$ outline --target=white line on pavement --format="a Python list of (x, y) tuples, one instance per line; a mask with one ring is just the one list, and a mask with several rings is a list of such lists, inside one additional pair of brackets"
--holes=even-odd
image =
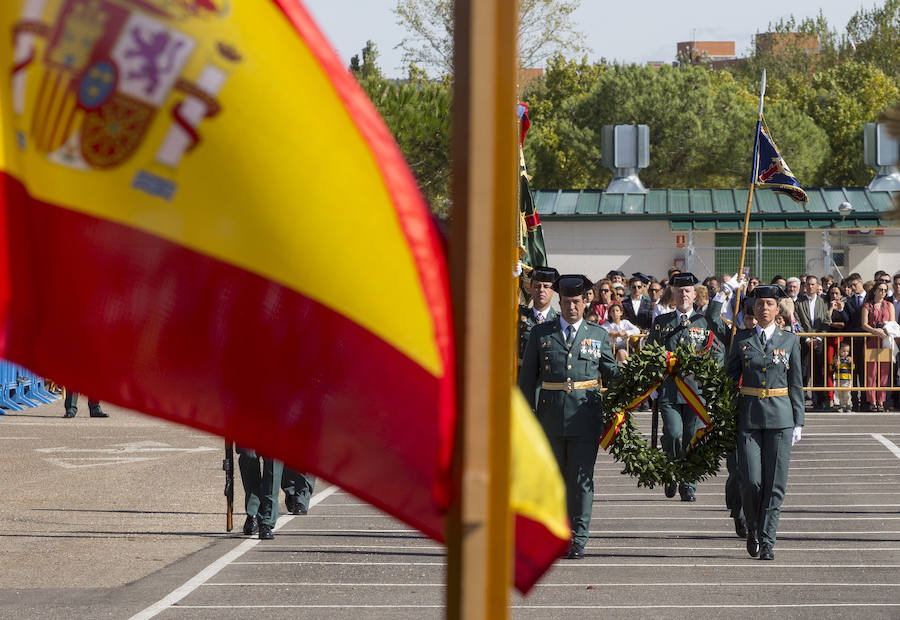
[[(741, 555), (740, 560), (728, 563), (681, 562), (675, 563), (660, 561), (653, 563), (612, 562), (593, 562), (559, 563), (554, 566), (558, 569), (567, 568), (602, 567), (637, 568), (736, 568), (746, 567), (746, 562), (753, 560), (745, 555)], [(346, 566), (433, 566), (442, 567), (446, 566), (446, 562), (408, 562), (384, 561), (380, 562), (368, 561), (325, 561), (303, 560), (265, 560), (261, 561), (240, 561), (232, 562), (233, 565), (267, 565)], [(823, 564), (819, 563), (801, 564), (770, 563), (754, 562), (755, 565), (779, 568), (805, 568), (870, 569), (900, 568), (900, 564), (877, 564), (873, 563), (859, 564)], [(592, 548), (588, 550), (589, 554), (593, 552)]]
[(872, 434), (872, 437), (881, 443), (886, 447), (898, 458), (900, 458), (900, 448), (895, 444), (891, 441), (885, 438), (883, 434)]
[[(810, 604), (757, 604), (735, 605), (722, 604), (710, 605), (633, 605), (629, 606), (621, 605), (617, 606), (561, 605), (511, 605), (511, 609), (649, 609), (685, 609), (708, 608), (718, 609), (727, 608), (734, 609), (785, 608), (826, 608), (830, 607), (851, 608), (900, 607), (900, 603), (814, 603)], [(411, 605), (397, 604), (313, 604), (303, 603), (301, 604), (243, 605), (180, 605), (178, 609), (401, 609), (444, 609), (444, 604), (415, 604)]]
[[(209, 565), (184, 584), (163, 598), (132, 617), (131, 620), (146, 620), (155, 616), (174, 605), (192, 592), (198, 587), (207, 581), (259, 543), (259, 538), (251, 538), (242, 542), (236, 547)], [(337, 486), (331, 485), (313, 496), (310, 500), (310, 507), (314, 506), (337, 491)], [(278, 519), (274, 529), (277, 530), (293, 518), (293, 515), (284, 515)]]
[[(283, 587), (288, 586), (311, 587), (350, 587), (354, 588), (365, 587), (445, 587), (446, 583), (376, 583), (358, 582), (354, 583), (342, 582), (337, 583), (333, 582), (218, 582), (203, 584), (207, 587), (216, 587), (246, 586), (257, 587), (274, 586)], [(864, 583), (782, 582), (763, 582), (756, 581), (740, 583), (729, 582), (719, 583), (704, 582), (704, 587), (758, 587), (758, 586), (791, 588), (796, 587), (871, 587), (875, 588), (886, 587), (892, 588), (900, 587), (900, 583), (884, 583), (874, 584)], [(603, 581), (603, 587), (639, 587), (660, 585), (664, 586), (687, 587), (696, 587), (696, 582), (674, 583), (670, 582), (658, 583), (645, 581), (629, 583), (610, 583)], [(598, 582), (591, 583), (537, 583), (535, 588), (581, 588), (597, 586)]]

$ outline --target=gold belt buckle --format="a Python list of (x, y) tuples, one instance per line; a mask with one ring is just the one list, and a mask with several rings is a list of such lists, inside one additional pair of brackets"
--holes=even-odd
[(574, 392), (574, 386), (573, 382), (571, 378), (567, 378), (566, 381), (566, 385), (565, 390), (567, 394), (570, 394), (573, 390)]
[(760, 389), (760, 393), (759, 397), (762, 398), (768, 398), (769, 396), (769, 392), (768, 388), (758, 388)]

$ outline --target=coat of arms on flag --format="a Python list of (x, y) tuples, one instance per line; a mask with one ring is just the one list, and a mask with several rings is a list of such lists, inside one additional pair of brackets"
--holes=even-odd
[[(21, 125), (16, 139), (21, 150), (35, 149), (54, 163), (79, 170), (114, 169), (129, 160), (142, 145), (152, 124), (161, 116), (169, 126), (150, 161), (142, 161), (132, 183), (135, 188), (170, 200), (176, 185), (164, 172), (177, 168), (183, 156), (201, 141), (197, 126), (220, 111), (216, 96), (227, 79), (226, 66), (240, 59), (233, 47), (224, 42), (203, 50), (202, 42), (178, 29), (179, 22), (215, 18), (223, 15), (222, 0), (61, 0), (25, 0), (19, 21), (14, 25), (15, 59), (12, 75), (13, 111), (16, 116), (30, 118)], [(42, 52), (38, 53), (37, 39), (45, 39)]]
[(754, 154), (754, 169), (756, 173), (753, 181), (757, 186), (769, 188), (776, 192), (785, 194), (795, 201), (801, 203), (808, 203), (808, 197), (783, 158), (763, 126), (758, 122), (757, 150)]

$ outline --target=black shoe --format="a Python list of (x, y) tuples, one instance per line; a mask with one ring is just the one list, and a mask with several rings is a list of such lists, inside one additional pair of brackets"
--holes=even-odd
[(687, 502), (692, 502), (696, 501), (694, 490), (689, 487), (683, 485), (679, 487), (679, 493), (682, 501)]
[(759, 557), (760, 560), (774, 560), (774, 554), (772, 545), (764, 543), (760, 546)]
[(742, 517), (734, 518), (735, 532), (738, 537), (743, 539), (747, 538), (748, 533), (745, 521)]
[(747, 533), (746, 543), (746, 547), (748, 552), (750, 556), (756, 558), (759, 554), (760, 550), (760, 546), (757, 537), (756, 532), (751, 531)]
[(584, 558), (584, 548), (583, 546), (573, 542), (570, 546), (569, 550), (566, 556), (567, 559), (574, 559), (576, 560)]
[(258, 536), (260, 540), (270, 540), (274, 539), (274, 535), (271, 529), (266, 523), (260, 522), (259, 525), (259, 532)]
[(98, 408), (90, 412), (90, 417), (95, 418), (108, 418), (109, 416), (108, 414), (102, 411), (102, 409)]
[(674, 497), (676, 492), (676, 488), (677, 488), (675, 484), (670, 484), (672, 485), (666, 484), (664, 490), (665, 490), (665, 494), (667, 498), (671, 498)]
[(294, 495), (290, 495), (285, 497), (285, 503), (288, 513), (295, 515), (307, 515), (308, 509), (303, 506), (298, 496)]
[(259, 530), (258, 518), (255, 516), (250, 516), (248, 515), (246, 519), (243, 527), (243, 531), (244, 535), (251, 535)]
[(74, 418), (76, 415), (76, 411), (71, 409), (70, 409), (65, 412), (65, 413), (63, 417), (66, 418)]

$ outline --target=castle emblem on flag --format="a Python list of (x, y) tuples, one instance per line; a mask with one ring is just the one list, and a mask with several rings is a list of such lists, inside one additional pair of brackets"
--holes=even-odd
[[(138, 162), (139, 166), (153, 167), (154, 171), (138, 170), (132, 187), (171, 200), (175, 183), (160, 175), (161, 170), (177, 168), (185, 154), (202, 142), (198, 127), (222, 111), (216, 97), (227, 78), (225, 67), (241, 58), (230, 44), (220, 41), (206, 49), (192, 33), (194, 22), (223, 16), (225, 0), (63, 0), (47, 11), (48, 0), (24, 0), (20, 21), (14, 26), (15, 60), (12, 76), (14, 114), (31, 116), (24, 135), (17, 136), (20, 148), (33, 149), (57, 164), (84, 171), (117, 168), (132, 158), (144, 144), (155, 122), (167, 122), (168, 128), (147, 161)], [(39, 39), (46, 39), (42, 52), (38, 52)]]

